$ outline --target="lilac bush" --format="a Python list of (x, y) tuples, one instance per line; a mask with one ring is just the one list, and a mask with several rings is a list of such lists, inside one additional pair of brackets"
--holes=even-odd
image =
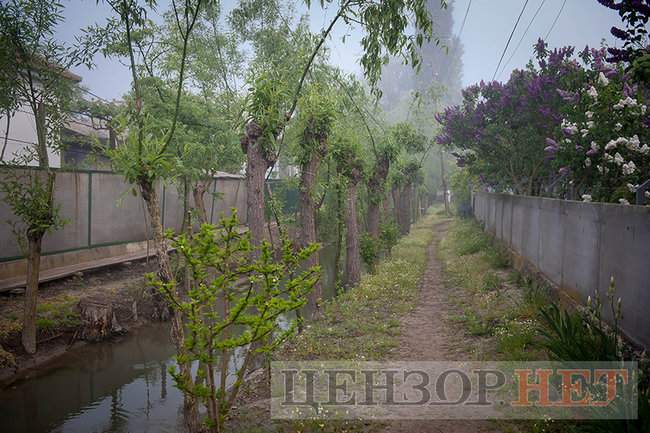
[(576, 54), (572, 46), (550, 50), (544, 41), (539, 40), (535, 47), (535, 64), (531, 61), (525, 69), (513, 71), (507, 82), (479, 83), (464, 90), (462, 104), (447, 109), (436, 118), (443, 128), (437, 139), (441, 145), (454, 149), (459, 164), (492, 189), (520, 194), (553, 196), (564, 198), (626, 203), (632, 202), (637, 186), (650, 177), (650, 119), (646, 108), (648, 89), (624, 61), (612, 62), (606, 49), (585, 49)]

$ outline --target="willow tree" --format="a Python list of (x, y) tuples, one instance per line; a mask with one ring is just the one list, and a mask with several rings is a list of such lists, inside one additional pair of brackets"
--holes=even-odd
[[(251, 77), (251, 103), (241, 141), (247, 160), (248, 210), (248, 224), (255, 243), (262, 239), (264, 228), (264, 193), (263, 184), (264, 174), (275, 162), (281, 149), (281, 137), (288, 121), (292, 118), (305, 82), (317, 57), (322, 51), (333, 30), (339, 22), (359, 26), (363, 34), (361, 42), (363, 53), (360, 61), (367, 81), (376, 96), (382, 94), (377, 86), (387, 56), (400, 56), (405, 63), (417, 68), (420, 63), (419, 46), (432, 39), (432, 22), (426, 7), (426, 0), (389, 0), (378, 2), (371, 0), (341, 0), (335, 15), (317, 36), (307, 39), (310, 48), (297, 57), (285, 56), (295, 64), (295, 60), (303, 60), (298, 63), (301, 69), (294, 80), (286, 81), (286, 75), (270, 69), (258, 69), (262, 74)], [(259, 35), (266, 37), (271, 32), (274, 23), (282, 22), (288, 28), (287, 22), (281, 17), (279, 3), (274, 0), (263, 0), (258, 2), (241, 1), (239, 7), (233, 11), (233, 20), (244, 35), (259, 34), (254, 40), (257, 49), (261, 48)], [(284, 46), (275, 46), (272, 51), (291, 54), (292, 50), (280, 51)], [(279, 96), (281, 99), (269, 99), (269, 96)], [(292, 34), (291, 29), (287, 29), (284, 34)]]
[[(136, 0), (106, 0), (116, 16), (109, 17), (105, 26), (94, 26), (87, 30), (88, 38), (103, 42), (104, 55), (127, 58), (132, 80), (132, 91), (123, 112), (117, 120), (126, 142), (109, 153), (115, 170), (123, 174), (126, 180), (138, 188), (147, 208), (158, 265), (158, 278), (164, 283), (173, 282), (174, 276), (170, 263), (168, 241), (165, 236), (160, 211), (160, 200), (157, 188), (157, 183), (171, 176), (177, 155), (172, 149), (174, 138), (179, 126), (179, 117), (185, 82), (190, 39), (199, 17), (209, 0), (185, 0), (180, 4), (175, 0), (171, 1), (171, 12), (176, 28), (177, 39), (165, 43), (179, 44), (177, 69), (169, 74), (174, 83), (174, 89), (171, 100), (172, 114), (160, 125), (145, 100), (143, 82), (152, 79), (148, 66), (146, 54), (138, 43), (156, 27), (148, 17), (156, 6), (151, 2), (140, 3)], [(155, 304), (154, 318), (165, 320), (171, 316), (171, 335), (177, 349), (180, 375), (187, 380), (191, 378), (190, 364), (186, 357), (184, 320), (182, 310), (176, 309), (172, 312), (164, 298), (156, 289), (153, 293)], [(184, 409), (190, 430), (194, 429), (197, 421), (196, 402), (192, 395), (185, 394)], [(177, 294), (167, 294), (167, 298), (173, 298)]]
[(364, 172), (362, 138), (354, 128), (350, 121), (352, 119), (348, 118), (339, 122), (332, 139), (332, 156), (335, 161), (337, 172), (343, 181), (345, 189), (344, 220), (346, 232), (345, 240), (346, 250), (344, 287), (349, 288), (356, 286), (360, 282), (361, 272), (360, 237), (357, 206), (359, 197), (358, 192), (359, 184), (363, 180)]
[[(26, 352), (32, 354), (36, 352), (36, 314), (42, 244), (44, 235), (61, 227), (64, 222), (59, 214), (59, 209), (54, 200), (55, 172), (51, 166), (50, 156), (59, 152), (61, 147), (60, 133), (68, 118), (75, 80), (75, 76), (68, 72), (69, 68), (82, 64), (91, 65), (92, 44), (72, 48), (59, 43), (53, 36), (57, 26), (62, 20), (60, 3), (38, 0), (12, 0), (0, 4), (0, 108), (6, 117), (6, 131), (1, 160), (2, 166), (11, 168), (3, 174), (0, 189), (16, 217), (20, 219), (15, 226), (20, 241), (27, 238), (27, 280), (21, 341)], [(37, 142), (28, 145), (19, 153), (6, 156), (6, 150), (11, 119), (17, 110), (27, 110), (33, 116)]]
[[(298, 105), (297, 128), (300, 134), (298, 141), (298, 153), (297, 157), (300, 167), (299, 200), (300, 226), (300, 241), (304, 247), (317, 242), (315, 188), (321, 163), (328, 153), (328, 139), (332, 129), (336, 114), (336, 101), (332, 93), (334, 89), (320, 82), (316, 82), (309, 85), (299, 101)], [(318, 308), (318, 301), (322, 296), (322, 286), (318, 281), (310, 294), (310, 306), (313, 311)], [(318, 264), (318, 257), (314, 254), (309, 259), (308, 266), (314, 266)]]

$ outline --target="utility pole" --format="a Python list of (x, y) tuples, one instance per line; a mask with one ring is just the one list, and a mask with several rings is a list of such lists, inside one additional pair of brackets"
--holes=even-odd
[(441, 179), (443, 190), (443, 197), (445, 209), (446, 214), (449, 215), (450, 213), (449, 209), (449, 205), (447, 197), (447, 185), (445, 177), (444, 153), (444, 152), (441, 147), (440, 152), (441, 175)]

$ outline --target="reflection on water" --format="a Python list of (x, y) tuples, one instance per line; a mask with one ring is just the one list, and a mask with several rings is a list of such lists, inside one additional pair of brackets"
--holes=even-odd
[[(175, 386), (167, 370), (174, 365), (173, 357), (175, 350), (170, 340), (168, 324), (156, 324), (141, 329), (111, 344), (88, 345), (65, 354), (41, 373), (25, 379), (6, 389), (0, 390), (0, 431), (10, 433), (136, 433), (169, 433), (182, 431), (182, 394)], [(334, 296), (334, 248), (327, 246), (320, 251), (323, 268), (324, 297)]]
[(28, 378), (0, 392), (0, 424), (2, 431), (35, 433), (44, 432), (86, 433), (97, 432), (175, 432), (179, 430), (180, 410), (183, 395), (175, 388), (167, 370), (173, 363), (174, 348), (170, 343), (168, 326), (163, 324), (144, 328), (114, 344), (88, 345), (65, 355), (46, 373), (37, 377)]

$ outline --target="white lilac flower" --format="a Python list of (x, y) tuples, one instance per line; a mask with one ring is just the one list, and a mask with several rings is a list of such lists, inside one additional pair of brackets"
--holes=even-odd
[(588, 135), (589, 131), (588, 129), (582, 129), (580, 130), (582, 137), (583, 138), (584, 138)]
[(614, 104), (613, 107), (614, 110), (620, 110), (624, 108), (624, 105), (623, 104), (619, 102), (619, 103)]
[(614, 149), (617, 147), (617, 144), (615, 140), (611, 140), (605, 145), (605, 149), (606, 151)]
[(627, 145), (628, 149), (635, 151), (638, 151), (640, 146), (640, 141), (638, 135), (635, 134), (635, 135), (628, 139)]
[(602, 165), (597, 165), (598, 172), (602, 174), (605, 173), (605, 174), (609, 172), (609, 168)]
[(571, 144), (571, 140), (569, 138), (565, 138), (567, 139), (564, 139), (564, 142), (567, 144)]
[(629, 96), (626, 97), (626, 98), (620, 101), (622, 104), (630, 107), (634, 107), (638, 105), (637, 101)]
[(622, 124), (619, 122), (617, 122), (614, 127), (614, 128), (616, 131), (620, 131), (622, 128)]
[(650, 152), (650, 147), (646, 144), (645, 144), (639, 148), (639, 152), (645, 155), (649, 154)]
[(587, 90), (587, 94), (594, 99), (595, 99), (598, 97), (598, 93), (594, 86), (592, 86)]
[(624, 162), (624, 160), (621, 154), (617, 152), (614, 157), (614, 162), (618, 165), (622, 165)]
[(597, 152), (600, 148), (598, 144), (594, 141), (592, 141), (591, 144), (591, 149), (592, 149)]
[(592, 196), (588, 194), (583, 194), (581, 197), (583, 202), (591, 202), (592, 200)]
[(642, 114), (646, 114), (647, 108), (647, 106), (645, 105), (641, 105), (641, 112)]
[(631, 183), (627, 183), (627, 185), (626, 185), (628, 189), (631, 193), (636, 193), (637, 190), (639, 185), (635, 185)]
[(628, 143), (628, 139), (624, 137), (620, 137), (616, 139), (616, 144), (619, 145), (627, 145)]
[(595, 126), (595, 122), (590, 120), (591, 121), (587, 121), (586, 124), (587, 128), (591, 129), (592, 128)]
[(603, 160), (606, 162), (610, 162), (614, 161), (614, 157), (611, 154), (605, 153), (603, 155)]
[(585, 167), (590, 168), (592, 164), (591, 159), (587, 157), (584, 162)]
[(592, 119), (594, 114), (592, 111), (589, 111), (585, 112), (585, 114), (587, 118), (588, 119)]
[(650, 191), (645, 191), (644, 194), (646, 198), (650, 199)]
[(603, 86), (607, 86), (609, 83), (609, 81), (602, 71), (601, 73), (600, 71), (598, 79), (599, 84)]
[(624, 175), (630, 175), (634, 173), (636, 169), (636, 166), (634, 162), (633, 161), (629, 161), (628, 163), (623, 164), (622, 169)]
[(630, 204), (629, 201), (623, 198), (621, 198), (618, 200), (620, 204), (624, 205), (628, 205)]

